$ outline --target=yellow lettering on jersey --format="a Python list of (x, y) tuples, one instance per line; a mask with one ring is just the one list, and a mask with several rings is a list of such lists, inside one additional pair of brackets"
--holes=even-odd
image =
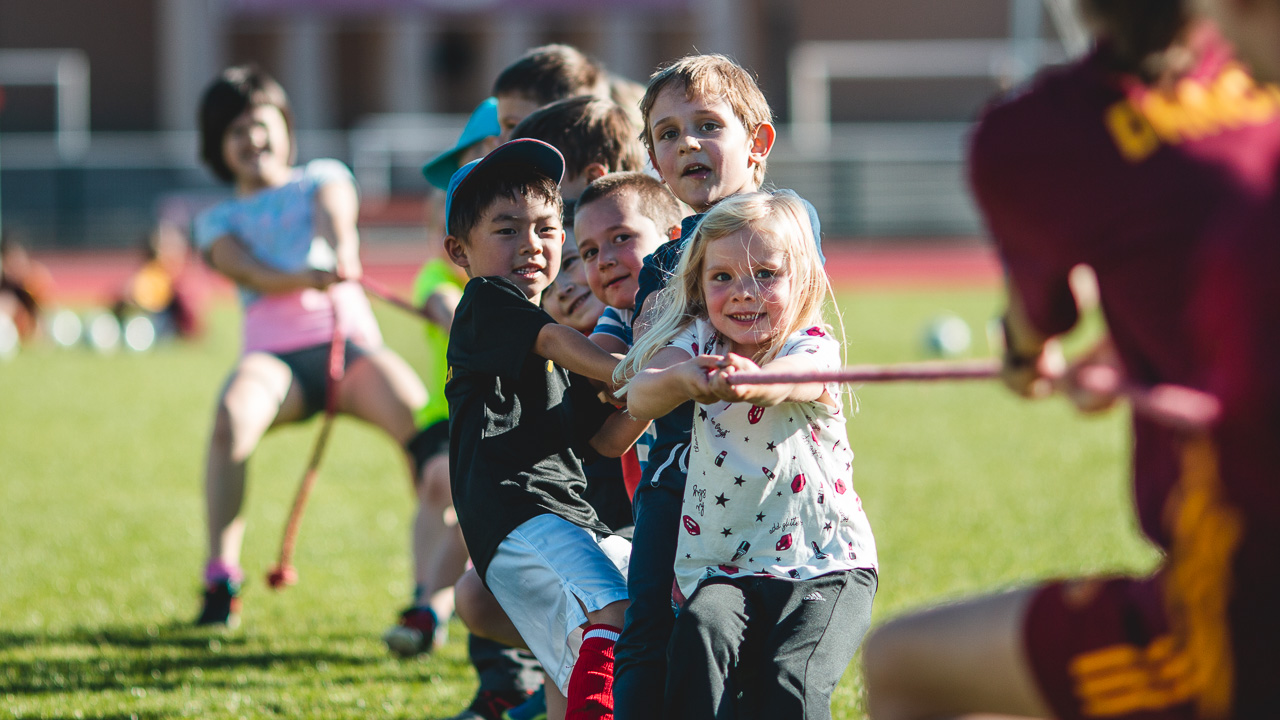
[(1194, 662), (1199, 717), (1213, 719), (1230, 717), (1234, 679), (1234, 659), (1231, 637), (1227, 627), (1227, 613), (1233, 582), (1233, 557), (1243, 536), (1243, 524), (1239, 511), (1223, 500), (1218, 469), (1217, 449), (1208, 437), (1197, 437), (1188, 441), (1183, 451), (1181, 477), (1168, 506), (1173, 544), (1169, 554), (1166, 602), (1171, 626), (1182, 638)]
[(1153, 90), (1112, 104), (1105, 110), (1104, 123), (1122, 156), (1131, 163), (1141, 162), (1155, 152), (1162, 144), (1175, 145), (1216, 135), (1228, 130), (1270, 122), (1280, 117), (1280, 88), (1270, 85), (1259, 85), (1239, 67), (1228, 66), (1208, 83), (1187, 78), (1179, 81), (1171, 92)]
[(451, 381), (453, 373), (452, 370), (452, 366), (448, 366), (445, 379), (446, 384)]
[(1140, 111), (1150, 124), (1162, 141), (1168, 144), (1178, 144), (1184, 140), (1182, 131), (1187, 124), (1184, 109), (1176, 98), (1155, 93), (1151, 93), (1141, 99), (1140, 104)]
[(1139, 162), (1154, 152), (1159, 145), (1160, 141), (1151, 125), (1125, 100), (1114, 104), (1107, 110), (1106, 124), (1123, 156), (1131, 162)]
[(546, 365), (546, 372), (550, 373), (554, 371), (555, 367), (553, 362), (551, 360), (547, 360)]
[(1221, 719), (1230, 717), (1234, 672), (1231, 639), (1226, 627), (1226, 615), (1232, 584), (1232, 559), (1242, 535), (1240, 514), (1222, 500), (1215, 448), (1207, 437), (1189, 438), (1183, 451), (1181, 479), (1169, 503), (1168, 521), (1174, 540), (1166, 570), (1165, 603), (1171, 632), (1157, 637), (1145, 646), (1122, 643), (1079, 654), (1067, 667), (1085, 716), (1107, 718), (1194, 702), (1199, 718)]
[(1145, 710), (1156, 710), (1187, 702), (1195, 696), (1194, 667), (1188, 660), (1186, 650), (1177, 650), (1173, 636), (1163, 635), (1144, 647), (1127, 644), (1119, 644), (1075, 656), (1068, 669), (1075, 682), (1075, 689), (1085, 715), (1095, 717), (1113, 717)]

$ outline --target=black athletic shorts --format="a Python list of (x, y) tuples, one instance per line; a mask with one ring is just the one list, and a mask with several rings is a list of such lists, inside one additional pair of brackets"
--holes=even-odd
[[(304, 395), (304, 419), (324, 410), (327, 397), (330, 344), (326, 343), (286, 353), (271, 353), (289, 367), (294, 381), (302, 388)], [(344, 372), (367, 353), (350, 341), (346, 341), (344, 352)]]
[(414, 461), (415, 478), (419, 478), (426, 463), (433, 457), (439, 454), (448, 453), (449, 447), (449, 421), (445, 419), (436, 422), (420, 430), (407, 444), (407, 449)]

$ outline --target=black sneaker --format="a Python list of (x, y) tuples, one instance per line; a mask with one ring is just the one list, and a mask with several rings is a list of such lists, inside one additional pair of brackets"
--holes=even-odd
[(404, 610), (401, 614), (397, 625), (388, 630), (382, 638), (389, 650), (402, 657), (411, 657), (430, 652), (436, 647), (443, 644), (447, 639), (447, 626), (440, 622), (431, 607), (415, 606)]
[(228, 578), (220, 580), (206, 587), (204, 594), (202, 611), (194, 624), (198, 626), (223, 626), (229, 628), (238, 627), (240, 620), (240, 608), (241, 602), (239, 597), (240, 585)]
[(447, 720), (502, 720), (502, 714), (507, 710), (522, 704), (530, 697), (530, 693), (519, 691), (500, 692), (498, 691), (479, 690), (469, 708)]

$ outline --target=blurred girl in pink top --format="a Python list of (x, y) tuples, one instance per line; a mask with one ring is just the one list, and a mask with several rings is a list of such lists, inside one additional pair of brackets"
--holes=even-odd
[[(212, 267), (237, 284), (244, 309), (243, 350), (219, 398), (206, 468), (209, 556), (205, 572), (206, 598), (197, 624), (235, 624), (239, 607), (238, 591), (243, 574), (238, 564), (245, 524), (240, 513), (244, 495), (246, 462), (264, 433), (277, 425), (305, 420), (326, 406), (330, 390), (336, 393), (335, 409), (376, 425), (402, 446), (415, 435), (414, 412), (426, 402), (424, 386), (403, 360), (383, 346), (377, 324), (358, 282), (361, 275), (356, 224), (358, 201), (352, 175), (339, 160), (316, 160), (295, 168), (296, 149), (291, 112), (284, 91), (276, 81), (253, 66), (229, 67), (206, 91), (200, 107), (201, 158), (215, 175), (234, 186), (235, 196), (200, 215), (195, 222), (196, 243)], [(330, 389), (328, 356), (336, 325), (345, 343), (344, 378)]]

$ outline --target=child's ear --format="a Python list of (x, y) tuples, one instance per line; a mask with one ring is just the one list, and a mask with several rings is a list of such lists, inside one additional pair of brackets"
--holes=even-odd
[(660, 180), (664, 183), (666, 182), (665, 178), (662, 176), (662, 172), (654, 154), (652, 150), (649, 150), (648, 154), (649, 160), (651, 166), (657, 174)]
[(601, 163), (594, 162), (588, 164), (584, 169), (582, 175), (585, 179), (587, 185), (608, 173), (608, 168)]
[(450, 260), (456, 265), (463, 268), (469, 268), (470, 263), (467, 254), (467, 247), (460, 239), (453, 235), (447, 235), (444, 240), (446, 253)]
[(761, 164), (769, 154), (776, 139), (776, 130), (771, 123), (764, 122), (757, 127), (751, 138), (750, 161), (755, 164)]

